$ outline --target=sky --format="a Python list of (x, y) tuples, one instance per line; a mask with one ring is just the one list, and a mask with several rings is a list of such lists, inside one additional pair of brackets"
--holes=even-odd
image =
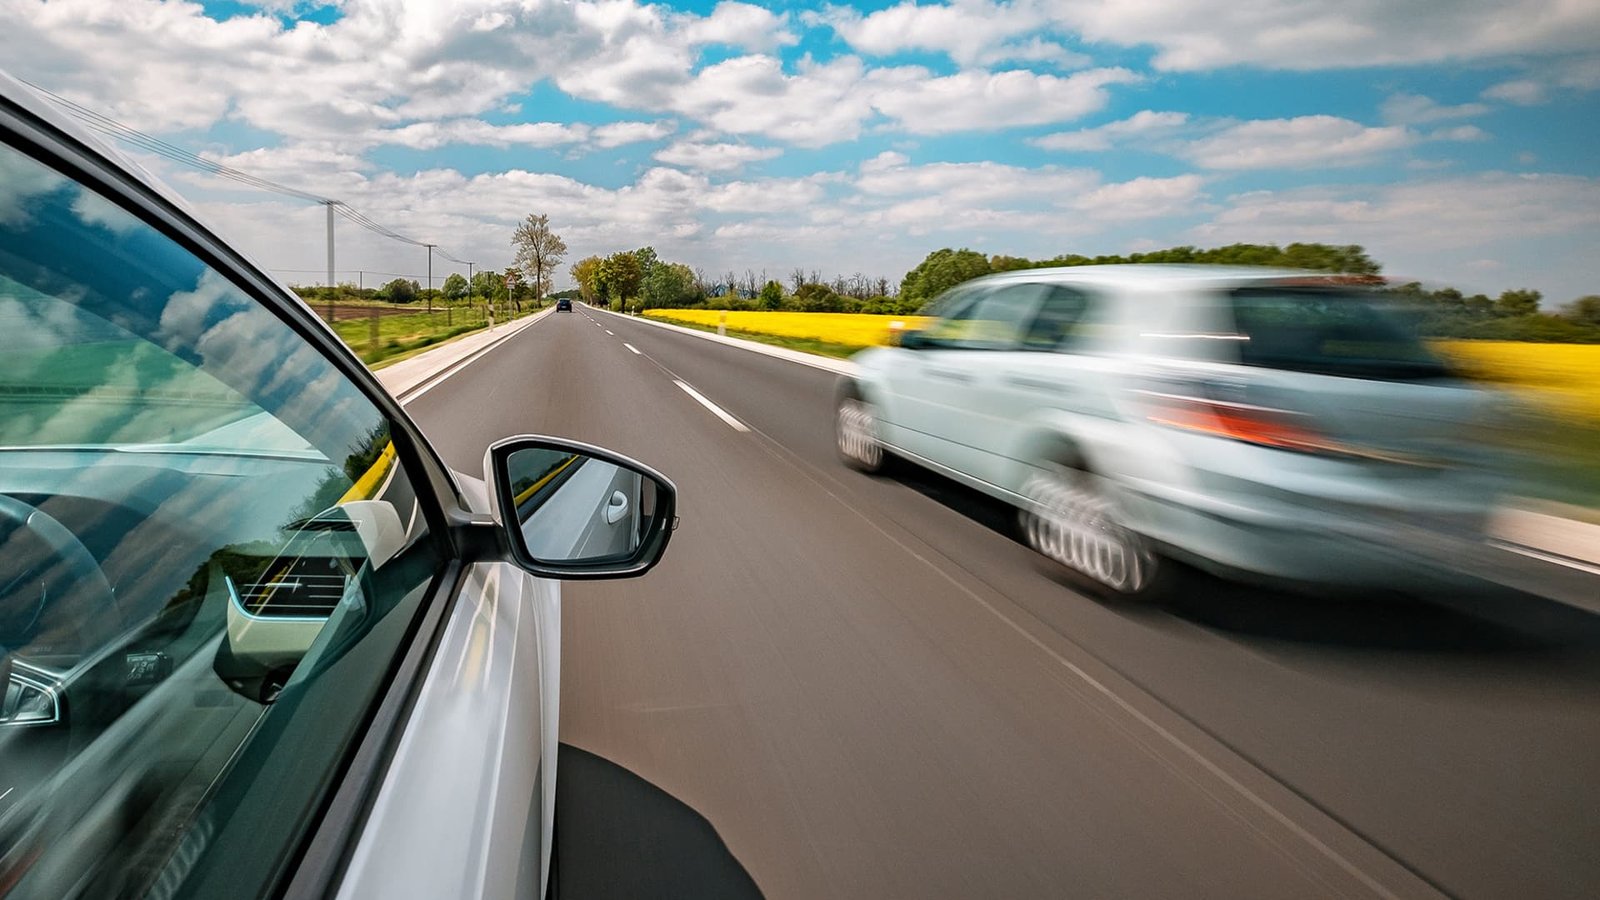
[[(485, 267), (508, 266), (513, 225), (529, 213), (546, 213), (569, 247), (568, 260), (648, 245), (713, 277), (752, 270), (786, 282), (792, 269), (898, 280), (930, 251), (946, 246), (1034, 258), (1239, 242), (1361, 243), (1392, 275), (1491, 293), (1522, 286), (1544, 291), (1549, 309), (1600, 287), (1600, 1), (1578, 0), (958, 0), (949, 3), (707, 2), (645, 5), (634, 0), (390, 0), (158, 2), (154, 0), (0, 0), (0, 67), (24, 79), (169, 142), (246, 172), (346, 202), (382, 225)], [(324, 210), (313, 204), (247, 189), (156, 157), (132, 155), (183, 194), (215, 229), (290, 283), (325, 279)], [(338, 279), (366, 283), (427, 273), (425, 251), (338, 222)], [(462, 266), (435, 257), (435, 283)]]

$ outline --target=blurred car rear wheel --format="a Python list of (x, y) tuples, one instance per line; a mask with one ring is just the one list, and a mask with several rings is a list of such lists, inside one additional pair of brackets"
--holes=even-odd
[(878, 435), (878, 419), (875, 406), (860, 396), (858, 391), (848, 388), (838, 399), (835, 419), (836, 443), (841, 459), (850, 467), (869, 474), (882, 474), (889, 468), (892, 458), (885, 450)]
[(1031, 478), (1023, 490), (1029, 502), (1020, 512), (1020, 525), (1025, 541), (1037, 552), (1090, 582), (1097, 591), (1116, 600), (1152, 600), (1169, 588), (1174, 568), (1156, 553), (1146, 538), (1125, 525), (1115, 500), (1105, 491), (1103, 478), (1083, 469), (1052, 463)]

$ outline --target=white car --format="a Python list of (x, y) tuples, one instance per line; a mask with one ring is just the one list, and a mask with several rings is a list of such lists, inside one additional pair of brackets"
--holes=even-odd
[(155, 181), (0, 75), (0, 894), (10, 898), (130, 897), (537, 897), (550, 890), (557, 754), (561, 579), (639, 576), (660, 560), (675, 527), (675, 487), (661, 474), (602, 449), (555, 438), (513, 436), (486, 448), (481, 479), (447, 469), (394, 398), (301, 301), (203, 227)]
[(1164, 585), (1174, 557), (1230, 575), (1323, 585), (1427, 588), (1454, 581), (1454, 574), (1399, 549), (1401, 535), (1419, 524), (1458, 531), (1480, 529), (1496, 495), (1491, 461), (1474, 439), (1497, 408), (1497, 397), (1455, 376), (1370, 289), (1321, 273), (1251, 268), (1139, 265), (1030, 270), (985, 277), (958, 286), (935, 301), (931, 326), (856, 356), (857, 374), (842, 381), (837, 399), (836, 440), (845, 462), (870, 472), (903, 458), (1018, 506), (1024, 535), (1033, 548), (1086, 577), (1103, 592), (1128, 597), (1152, 594)]

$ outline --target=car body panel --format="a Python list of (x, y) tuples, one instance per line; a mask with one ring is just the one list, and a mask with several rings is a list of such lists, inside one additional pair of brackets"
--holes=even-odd
[(467, 569), (430, 668), (338, 890), (338, 897), (501, 897), (542, 895), (551, 852), (556, 748), (555, 733), (543, 723), (556, 721), (559, 698), (553, 675), (559, 671), (559, 587), (506, 563), (480, 563)]

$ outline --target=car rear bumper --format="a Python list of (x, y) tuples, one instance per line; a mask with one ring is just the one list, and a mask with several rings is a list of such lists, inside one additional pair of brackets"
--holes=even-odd
[[(1339, 588), (1384, 588), (1408, 591), (1459, 589), (1481, 584), (1455, 557), (1473, 547), (1490, 545), (1484, 528), (1491, 508), (1486, 496), (1476, 491), (1462, 491), (1452, 503), (1365, 505), (1313, 497), (1220, 495), (1148, 486), (1133, 491), (1130, 501), (1142, 529), (1154, 540), (1201, 567), (1232, 574), (1255, 575), (1266, 579)], [(1441, 555), (1440, 546), (1451, 548)]]

